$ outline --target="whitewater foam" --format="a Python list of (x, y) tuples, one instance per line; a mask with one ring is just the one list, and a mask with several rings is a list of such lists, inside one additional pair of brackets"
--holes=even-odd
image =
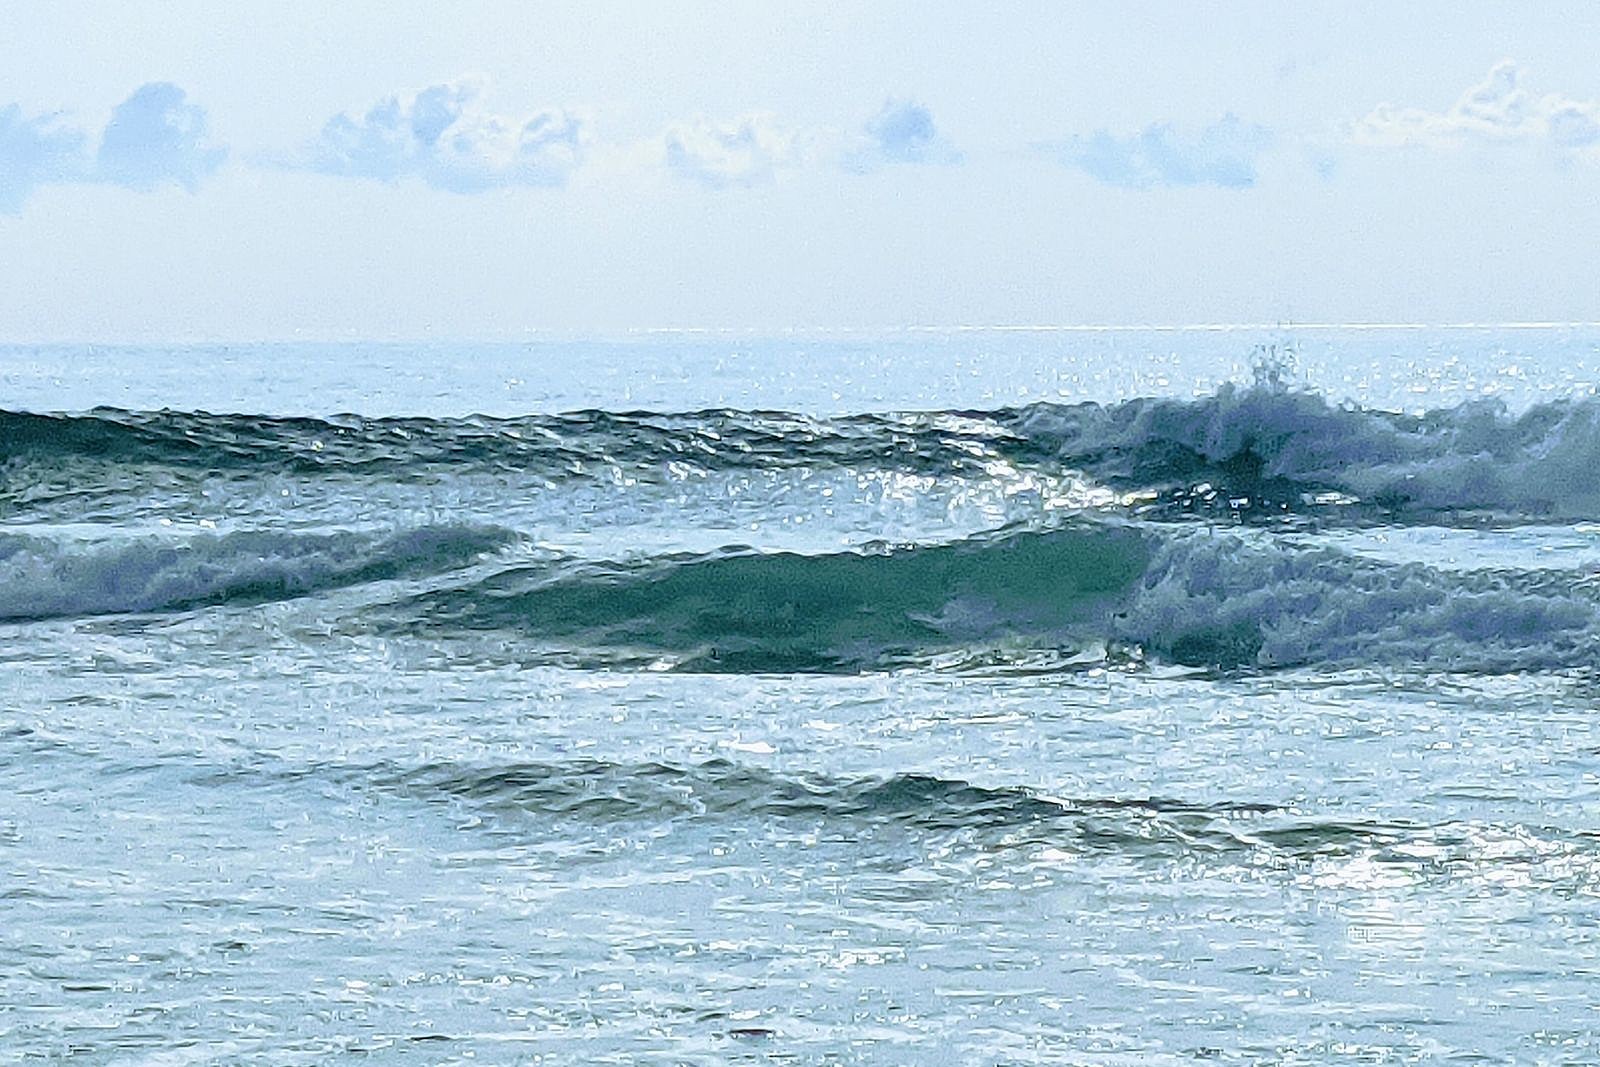
[(1375, 665), (1489, 672), (1575, 667), (1593, 663), (1600, 654), (1600, 603), (1568, 572), (1445, 571), (1419, 563), (1385, 563), (1331, 548), (1248, 540), (1234, 535), (1184, 531), (1164, 539), (1115, 624), (1116, 635), (1173, 661), (1192, 665), (1259, 668)]
[(1399, 513), (1414, 511), (1487, 510), (1517, 515), (1589, 518), (1600, 515), (1600, 401), (1592, 398), (1546, 402), (1514, 416), (1498, 400), (1478, 400), (1416, 416), (1331, 404), (1321, 395), (1281, 388), (1224, 386), (1214, 395), (1197, 399), (1140, 399), (1116, 405), (1038, 406), (1017, 410), (1008, 422), (1034, 449), (1114, 484), (1136, 487), (1190, 486), (1203, 480), (1232, 497), (1272, 498), (1293, 505), (1309, 493), (1331, 489)]

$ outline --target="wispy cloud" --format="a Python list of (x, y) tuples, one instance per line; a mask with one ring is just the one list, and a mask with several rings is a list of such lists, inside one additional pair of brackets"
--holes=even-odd
[(458, 193), (472, 193), (509, 185), (556, 186), (564, 184), (581, 161), (585, 130), (579, 118), (556, 108), (515, 116), (496, 114), (482, 106), (483, 82), (473, 79), (463, 79), (381, 99), (361, 115), (339, 114), (329, 120), (298, 162), (305, 168), (327, 174), (393, 182), (413, 175), (433, 187)]
[(81, 180), (86, 166), (83, 151), (85, 136), (81, 130), (62, 125), (55, 116), (25, 117), (18, 105), (14, 104), (0, 109), (0, 213), (16, 213), (35, 187), (45, 184)]
[(675, 124), (666, 131), (663, 141), (666, 165), (679, 175), (713, 188), (748, 187), (771, 181), (781, 169), (798, 164), (801, 156), (798, 138), (794, 132), (778, 124), (774, 117), (765, 113), (750, 113), (733, 119), (720, 121), (699, 117), (690, 122)]
[(865, 125), (857, 144), (845, 155), (845, 168), (859, 172), (870, 170), (885, 164), (922, 164), (951, 165), (961, 161), (963, 155), (939, 132), (929, 108), (913, 101), (891, 99)]
[(1579, 101), (1556, 93), (1536, 97), (1521, 86), (1521, 70), (1509, 59), (1496, 64), (1482, 82), (1468, 89), (1449, 109), (1438, 111), (1381, 104), (1356, 124), (1351, 138), (1358, 144), (1383, 146), (1416, 145), (1435, 148), (1455, 147), (1472, 142), (1509, 143), (1542, 143), (1564, 151), (1579, 152), (1600, 146), (1600, 101)]
[(1154, 124), (1132, 135), (1119, 135), (1105, 129), (1061, 143), (1042, 145), (1041, 149), (1067, 166), (1079, 169), (1102, 183), (1130, 189), (1148, 189), (1160, 186), (1212, 186), (1237, 189), (1253, 186), (1257, 178), (1257, 159), (1272, 142), (1272, 134), (1264, 127), (1244, 122), (1230, 113), (1217, 122), (1190, 135), (1169, 124)]
[(0, 108), (0, 213), (17, 213), (34, 190), (47, 184), (110, 183), (145, 192), (170, 183), (195, 192), (201, 180), (219, 167), (227, 151), (210, 139), (205, 109), (188, 101), (184, 90), (170, 83), (159, 82), (143, 85), (117, 107), (98, 139), (98, 150), (92, 158), (88, 155), (89, 132), (57, 115), (26, 117), (17, 104)]

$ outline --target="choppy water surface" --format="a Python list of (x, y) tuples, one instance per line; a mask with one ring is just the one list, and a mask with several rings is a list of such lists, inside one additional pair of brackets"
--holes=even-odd
[(1595, 1062), (1600, 1052), (1600, 407), (1585, 376), (1600, 359), (1600, 336), (1559, 332), (1318, 335), (1298, 371), (1250, 377), (1252, 337), (1211, 334), (908, 340), (807, 345), (820, 378), (795, 378), (796, 345), (690, 340), (419, 353), (390, 349), (0, 350), (0, 800), (0, 1062), (836, 1063)]

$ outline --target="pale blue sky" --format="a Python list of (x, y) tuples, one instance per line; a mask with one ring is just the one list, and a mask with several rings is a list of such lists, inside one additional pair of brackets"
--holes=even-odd
[(10, 5), (0, 23), (0, 339), (517, 338), (531, 331), (615, 332), (652, 327), (875, 328), (985, 324), (1600, 320), (1593, 259), (1600, 240), (1600, 8), (1592, 4), (726, 4), (163, 3)]

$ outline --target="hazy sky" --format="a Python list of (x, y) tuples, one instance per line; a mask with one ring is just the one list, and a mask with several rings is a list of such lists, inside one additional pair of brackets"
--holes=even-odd
[(1600, 4), (1377, 4), (477, 3), (15, 3), (0, 9), (0, 339), (518, 338), (533, 330), (612, 332), (651, 327), (862, 328), (958, 324), (1600, 320), (1600, 61)]

